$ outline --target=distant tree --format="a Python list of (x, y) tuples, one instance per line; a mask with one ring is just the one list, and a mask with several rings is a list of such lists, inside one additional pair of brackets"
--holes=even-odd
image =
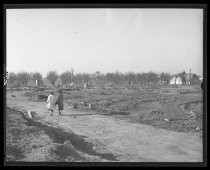
[(82, 83), (81, 82), (81, 73), (77, 73), (79, 74), (75, 74), (74, 77), (74, 82), (78, 84)]
[(117, 70), (114, 74), (113, 72), (113, 80), (114, 84), (118, 84), (118, 85), (122, 84), (124, 79), (124, 75), (118, 71)]
[(96, 76), (100, 76), (101, 72), (100, 74), (100, 71), (96, 71), (95, 75), (96, 73)]
[(83, 82), (85, 83), (89, 83), (91, 79), (90, 80), (90, 76), (86, 73), (83, 73)]
[(106, 81), (110, 83), (114, 83), (114, 77), (113, 73), (109, 73), (109, 71), (105, 76)]
[(158, 82), (159, 78), (158, 79), (158, 74), (155, 73), (151, 71), (148, 73), (147, 74), (147, 79), (148, 83), (156, 84)]
[(46, 78), (49, 79), (50, 83), (54, 86), (56, 81), (59, 77), (59, 76), (56, 71), (49, 71), (47, 74)]
[(192, 83), (193, 84), (195, 84), (198, 83), (196, 84), (200, 83), (199, 76), (195, 74), (192, 75), (192, 81), (191, 79)]
[(23, 85), (27, 85), (28, 82), (30, 78), (30, 74), (24, 71), (23, 71), (19, 73), (17, 73), (17, 86)]
[(167, 83), (168, 85), (169, 83), (171, 78), (171, 74), (169, 73), (165, 73), (165, 80)]
[(142, 77), (141, 73), (137, 73), (136, 76), (136, 77), (138, 84), (142, 84)]
[(132, 72), (127, 72), (125, 75), (125, 79), (128, 83), (129, 87), (131, 84), (132, 83), (136, 82), (135, 81), (135, 77), (136, 77), (134, 73)]
[(41, 73), (35, 72), (36, 73), (32, 73), (32, 78), (34, 81), (35, 83), (36, 81), (37, 79), (37, 84), (38, 86), (42, 86), (43, 84), (43, 77)]
[(96, 81), (98, 85), (102, 88), (103, 88), (106, 80), (105, 81), (105, 76), (101, 73), (99, 72), (101, 71), (96, 71), (95, 76), (96, 74)]
[(73, 72), (67, 71), (65, 72), (60, 75), (60, 79), (64, 82), (62, 83), (65, 84), (72, 81), (73, 74), (71, 73)]
[(161, 82), (162, 81), (163, 81), (167, 83), (167, 85), (170, 81), (170, 75), (171, 74), (167, 73), (162, 72), (160, 75)]
[(13, 84), (17, 79), (17, 75), (13, 72), (9, 72), (8, 77), (8, 84)]
[(144, 85), (145, 84), (148, 83), (148, 79), (147, 81), (148, 77), (147, 73), (143, 73), (145, 72), (141, 73), (141, 83), (142, 81)]
[(71, 69), (71, 71), (72, 77), (74, 74), (75, 70), (73, 69)]
[(186, 72), (184, 71), (180, 73), (177, 74), (180, 76), (182, 83), (182, 84), (186, 83)]
[(75, 71), (76, 70), (72, 69), (70, 71), (72, 75), (71, 80), (71, 82), (75, 81), (75, 76), (74, 75)]

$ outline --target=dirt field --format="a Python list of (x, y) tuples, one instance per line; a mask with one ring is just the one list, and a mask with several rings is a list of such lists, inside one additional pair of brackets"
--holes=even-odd
[[(88, 162), (108, 162), (112, 161), (129, 162), (202, 162), (202, 97), (202, 92), (199, 86), (168, 86), (166, 87), (145, 87), (95, 89), (86, 89), (78, 91), (64, 91), (64, 109), (63, 116), (58, 116), (57, 110), (52, 117), (46, 107), (46, 97), (50, 91), (35, 92), (37, 91), (7, 91), (6, 134), (6, 161), (49, 161), (58, 162), (62, 161), (73, 162), (77, 161)], [(25, 115), (28, 110), (33, 111), (34, 119), (28, 119)], [(78, 108), (72, 109), (72, 102), (78, 102)]]

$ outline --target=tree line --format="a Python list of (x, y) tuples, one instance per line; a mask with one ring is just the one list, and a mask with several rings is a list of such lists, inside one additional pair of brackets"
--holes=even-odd
[[(34, 83), (37, 79), (37, 85), (42, 87), (44, 78), (48, 79), (53, 86), (56, 82), (59, 77), (61, 79), (63, 84), (68, 84), (72, 83), (81, 84), (87, 83), (88, 84), (92, 84), (94, 83), (101, 86), (105, 85), (108, 81), (109, 84), (121, 85), (126, 83), (127, 85), (138, 84), (156, 84), (161, 81), (161, 82), (165, 84), (169, 84), (172, 75), (169, 73), (164, 72), (160, 73), (156, 73), (151, 71), (149, 72), (135, 73), (131, 72), (121, 73), (117, 71), (113, 73), (109, 72), (105, 74), (104, 74), (99, 71), (94, 72), (96, 73), (79, 73), (75, 74), (73, 68), (72, 70), (63, 72), (62, 74), (58, 74), (56, 71), (49, 71), (45, 77), (40, 73), (39, 72), (29, 73), (28, 73), (24, 71), (18, 73), (10, 72), (8, 77), (8, 84), (14, 84), (14, 82), (17, 86), (26, 85), (27, 85), (30, 79), (34, 81)], [(183, 82), (185, 82), (185, 77), (186, 73), (184, 70), (183, 72), (176, 74), (179, 75)], [(194, 74), (193, 76), (199, 77), (198, 76)]]

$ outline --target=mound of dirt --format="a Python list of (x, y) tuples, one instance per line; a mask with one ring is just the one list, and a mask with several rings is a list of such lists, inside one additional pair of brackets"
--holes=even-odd
[(190, 102), (192, 103), (187, 103), (180, 106), (178, 107), (180, 108), (184, 109), (182, 110), (188, 113), (188, 117), (191, 117), (195, 119), (202, 119), (202, 109), (203, 111), (202, 106), (202, 102)]
[(31, 92), (27, 92), (23, 94), (28, 97), (29, 97), (33, 95), (33, 93)]
[(43, 101), (43, 100), (46, 101), (48, 97), (49, 96), (43, 95), (38, 95), (38, 100)]

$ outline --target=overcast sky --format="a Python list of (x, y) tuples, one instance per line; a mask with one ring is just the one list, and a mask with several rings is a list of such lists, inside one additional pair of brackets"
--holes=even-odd
[(162, 9), (120, 8), (116, 9), (112, 8), (106, 9), (98, 8), (73, 8), (71, 9), (7, 9), (6, 18), (6, 56), (7, 70), (15, 72), (24, 71), (31, 72), (38, 71), (44, 75), (50, 70), (56, 70), (59, 74), (70, 69), (74, 69), (77, 73), (82, 72), (92, 73), (99, 71), (103, 73), (119, 71), (124, 73), (129, 71), (136, 72), (149, 72), (147, 71), (177, 73), (183, 71), (189, 72), (190, 68), (196, 74), (203, 75), (203, 9)]

